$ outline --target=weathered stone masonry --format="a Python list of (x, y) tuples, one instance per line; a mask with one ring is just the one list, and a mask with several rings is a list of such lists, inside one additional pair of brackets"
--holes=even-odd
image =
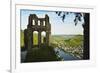
[(44, 30), (46, 33), (46, 38), (45, 36), (44, 41), (45, 45), (48, 45), (49, 47), (50, 41), (51, 29), (51, 25), (49, 21), (49, 16), (47, 15), (45, 15), (45, 18), (39, 18), (34, 14), (30, 14), (29, 19), (28, 17), (28, 22), (27, 29), (24, 30), (24, 42), (25, 46), (27, 49), (31, 49), (35, 46), (37, 45), (34, 45), (33, 39), (34, 41), (33, 34), (34, 36), (33, 32), (36, 31), (38, 32), (38, 45), (36, 46), (40, 47), (42, 43), (41, 42), (41, 34)]

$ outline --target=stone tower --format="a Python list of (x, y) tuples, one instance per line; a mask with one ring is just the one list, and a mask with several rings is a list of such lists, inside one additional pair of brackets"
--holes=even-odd
[[(27, 30), (26, 28), (24, 31), (24, 40), (25, 48), (29, 49), (27, 50), (31, 49), (36, 46), (39, 47), (40, 47), (42, 43), (41, 42), (41, 36), (42, 38), (41, 34), (44, 30), (46, 34), (44, 44), (48, 46), (50, 45), (50, 41), (51, 29), (51, 25), (49, 21), (49, 17), (46, 13), (45, 18), (39, 18), (35, 15), (37, 14), (30, 14), (28, 20)], [(33, 32), (36, 31), (38, 32), (38, 45), (34, 45), (33, 39), (34, 41), (33, 34), (34, 36)]]

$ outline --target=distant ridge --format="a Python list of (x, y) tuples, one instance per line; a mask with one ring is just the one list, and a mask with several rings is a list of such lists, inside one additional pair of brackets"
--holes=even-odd
[(63, 34), (59, 35), (61, 34), (58, 34), (54, 35), (50, 35), (53, 36), (84, 36), (81, 34)]

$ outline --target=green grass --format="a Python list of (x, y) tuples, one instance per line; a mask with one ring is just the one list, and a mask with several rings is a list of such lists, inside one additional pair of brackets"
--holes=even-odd
[(21, 47), (24, 47), (24, 32), (25, 31), (21, 30), (20, 35), (20, 39)]
[(55, 35), (57, 36), (51, 36), (51, 43), (54, 47), (58, 47), (60, 49), (64, 50), (65, 52), (70, 54), (81, 59), (82, 59), (83, 55), (83, 44), (84, 38), (83, 40), (83, 35), (74, 35), (70, 37), (69, 36), (71, 35), (67, 36), (69, 35), (64, 36), (66, 35), (57, 35), (59, 36)]
[[(58, 58), (58, 57), (55, 52), (54, 49), (54, 47), (52, 46), (48, 46), (44, 44), (43, 45), (42, 43), (40, 48), (36, 47), (33, 48), (29, 51), (28, 52), (26, 56), (26, 58), (25, 62), (38, 62), (51, 61), (57, 61), (62, 59)], [(25, 32), (21, 31), (21, 40), (20, 38), (21, 44), (21, 51), (23, 49), (24, 45), (24, 33)], [(34, 33), (33, 37), (34, 39), (33, 41), (35, 46), (36, 45), (38, 44), (38, 34), (36, 33)], [(41, 38), (43, 38), (41, 40), (43, 44), (43, 40), (44, 36), (43, 34)]]
[(68, 46), (75, 47), (79, 46), (83, 44), (83, 36), (76, 36), (71, 39), (64, 40), (66, 45)]
[[(21, 47), (24, 47), (24, 32), (25, 31), (21, 30), (20, 35), (20, 39)], [(38, 45), (38, 34), (36, 33), (35, 32), (33, 36), (34, 40), (33, 38), (34, 45)], [(43, 38), (46, 37), (42, 35), (41, 40), (42, 44), (43, 42)]]
[(40, 48), (36, 47), (29, 51), (28, 52), (26, 57), (26, 61), (24, 62), (39, 62), (52, 61), (58, 61), (62, 59), (58, 58), (58, 57), (55, 52), (54, 49), (55, 48), (51, 46), (41, 45), (41, 47)]
[(36, 33), (35, 32), (33, 36), (34, 40), (33, 38), (34, 45), (38, 45), (38, 34)]
[[(59, 60), (56, 55), (54, 51), (55, 46), (56, 47), (60, 47), (58, 46), (63, 47), (63, 50), (67, 52), (72, 54), (73, 55), (77, 56), (82, 57), (82, 51), (81, 53), (82, 48), (81, 50), (79, 49), (73, 48), (75, 49), (69, 49), (65, 50), (65, 47), (73, 47), (82, 46), (83, 44), (83, 35), (71, 35), (73, 36), (67, 35), (54, 35), (50, 37), (50, 46), (45, 45), (45, 44), (39, 48), (35, 47), (34, 49), (33, 47), (31, 51), (28, 51), (26, 62), (33, 62), (48, 61), (55, 61)], [(20, 38), (21, 46), (21, 50), (23, 46), (24, 48), (24, 33), (21, 29), (21, 34), (20, 32), (21, 36), (21, 40)], [(36, 46), (38, 43), (38, 34), (34, 33), (34, 37), (33, 35), (34, 40), (33, 41)], [(43, 38), (44, 38), (43, 34), (41, 38), (42, 44), (43, 42)], [(61, 47), (60, 49), (62, 49)]]
[[(51, 44), (55, 46), (60, 45), (61, 45), (64, 46), (62, 45), (69, 47), (74, 47), (79, 46), (83, 44), (83, 35), (75, 35), (70, 37), (65, 35), (53, 35), (55, 36), (51, 36), (50, 41)], [(20, 41), (21, 43), (21, 47), (24, 47), (24, 31), (21, 30), (21, 37)], [(34, 39), (33, 38), (34, 45), (37, 45), (38, 43), (38, 34), (36, 33), (35, 32), (33, 37)], [(42, 34), (42, 36), (41, 39), (42, 37), (41, 41), (43, 44), (43, 40), (44, 36)]]
[(83, 35), (73, 35), (72, 37), (68, 37), (68, 35), (65, 36), (65, 34), (63, 38), (63, 35), (58, 36), (60, 35), (57, 36), (51, 36), (51, 44), (64, 46), (71, 47), (75, 47), (79, 46), (83, 44)]

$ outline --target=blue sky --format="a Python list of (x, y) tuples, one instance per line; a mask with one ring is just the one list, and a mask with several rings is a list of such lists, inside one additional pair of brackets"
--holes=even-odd
[(64, 23), (61, 18), (53, 11), (47, 11), (33, 10), (29, 10), (21, 9), (21, 13), (20, 11), (21, 15), (21, 29), (23, 30), (27, 28), (28, 22), (28, 16), (31, 14), (35, 14), (40, 18), (44, 18), (46, 13), (49, 17), (51, 26), (51, 34), (54, 35), (61, 35), (65, 34), (63, 35), (76, 34), (83, 34), (83, 30), (82, 23), (85, 21), (83, 20), (77, 24), (77, 25), (76, 27), (74, 21), (75, 15), (72, 13), (68, 15), (67, 14)]

